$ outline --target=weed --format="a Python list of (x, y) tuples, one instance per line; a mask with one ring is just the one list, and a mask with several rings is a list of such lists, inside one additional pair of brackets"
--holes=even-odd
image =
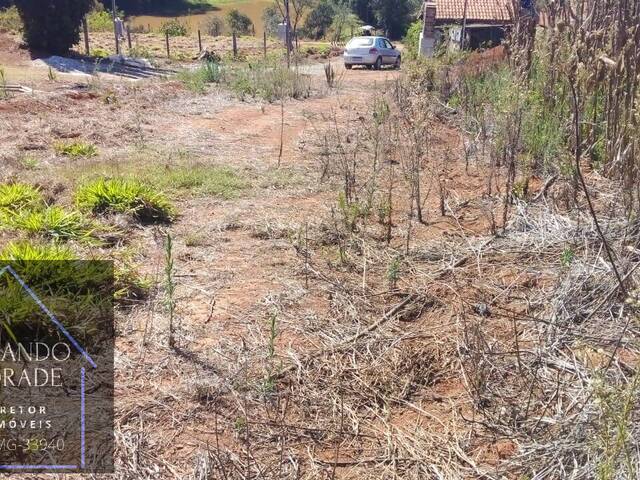
[(107, 213), (122, 213), (130, 215), (140, 221), (147, 222), (161, 221), (172, 221), (175, 212), (173, 206), (165, 196), (153, 188), (138, 181), (130, 179), (110, 179), (100, 178), (79, 188), (75, 196), (76, 205), (82, 210), (98, 214)]
[(575, 257), (575, 251), (570, 247), (566, 247), (561, 254), (561, 256), (560, 260), (563, 267), (567, 267), (574, 261)]
[(57, 79), (57, 75), (55, 71), (53, 70), (51, 66), (49, 66), (48, 71), (48, 80), (52, 82), (56, 81)]
[(186, 36), (188, 32), (187, 26), (181, 22), (176, 18), (163, 23), (160, 28), (160, 32), (171, 37)]
[(23, 27), (23, 24), (18, 11), (14, 5), (10, 7), (5, 9), (0, 9), (0, 32), (3, 31), (17, 33), (21, 31)]
[(97, 148), (93, 145), (88, 143), (80, 142), (73, 142), (69, 143), (61, 142), (56, 142), (54, 145), (54, 149), (58, 154), (75, 158), (80, 157), (91, 157), (96, 156), (98, 152)]
[(176, 304), (175, 297), (175, 290), (176, 286), (175, 281), (175, 276), (173, 252), (173, 243), (171, 235), (167, 233), (165, 241), (165, 303), (169, 317), (169, 347), (175, 347), (174, 329), (175, 309)]
[(38, 168), (39, 166), (39, 161), (35, 157), (28, 155), (23, 155), (19, 160), (20, 163), (23, 168), (27, 170), (34, 170)]
[(100, 47), (96, 47), (96, 48), (91, 50), (91, 56), (101, 59), (102, 58), (106, 58), (111, 54), (105, 49)]
[(228, 167), (197, 165), (152, 169), (144, 175), (148, 182), (168, 190), (187, 191), (200, 194), (213, 195), (226, 199), (236, 198), (239, 192), (249, 186), (248, 182), (240, 176), (232, 169)]
[(43, 199), (41, 193), (38, 188), (29, 185), (18, 183), (13, 184), (0, 184), (0, 210), (7, 209), (18, 210), (27, 207), (35, 207), (43, 204)]
[[(111, 12), (103, 9), (95, 9), (87, 15), (87, 22), (90, 32), (109, 32), (113, 31), (113, 20)], [(118, 12), (119, 17), (124, 17), (124, 12)]]
[(178, 77), (185, 87), (196, 93), (205, 93), (207, 84), (218, 83), (222, 80), (222, 71), (220, 65), (215, 62), (206, 62), (199, 67), (193, 70), (184, 70), (179, 73)]
[(297, 72), (289, 69), (281, 63), (258, 62), (250, 63), (247, 67), (235, 69), (230, 73), (229, 86), (234, 93), (241, 99), (249, 98), (259, 98), (269, 102), (287, 98), (302, 99), (310, 96), (311, 88), (309, 80)]
[(75, 255), (68, 247), (54, 243), (37, 243), (26, 241), (21, 241), (17, 242), (11, 242), (4, 247), (0, 253), (0, 259), (7, 261), (17, 261), (15, 260), (32, 261), (48, 260), (55, 261), (67, 261), (76, 259)]
[(397, 281), (399, 280), (402, 263), (400, 256), (395, 256), (389, 263), (387, 267), (387, 279), (389, 283), (391, 289), (395, 289), (397, 285)]
[(153, 283), (146, 277), (141, 277), (136, 268), (131, 262), (126, 261), (118, 264), (114, 270), (114, 299), (121, 301), (128, 301), (139, 300), (146, 297)]
[(87, 239), (91, 236), (95, 228), (92, 224), (85, 219), (79, 211), (70, 211), (58, 206), (53, 206), (40, 210), (33, 210), (35, 211), (24, 210), (17, 212), (6, 211), (0, 214), (0, 224), (4, 228), (12, 230), (21, 231), (31, 235), (41, 235), (55, 239), (65, 240), (74, 239), (78, 240)]

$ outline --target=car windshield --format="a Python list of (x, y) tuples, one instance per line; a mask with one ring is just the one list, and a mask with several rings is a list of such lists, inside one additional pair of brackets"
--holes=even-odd
[(373, 38), (354, 38), (348, 43), (347, 47), (353, 48), (354, 47), (368, 47), (373, 45)]

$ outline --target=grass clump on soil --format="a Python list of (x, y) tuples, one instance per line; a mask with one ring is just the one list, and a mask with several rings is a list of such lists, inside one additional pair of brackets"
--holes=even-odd
[(218, 83), (222, 80), (222, 71), (219, 64), (215, 62), (206, 62), (197, 68), (192, 70), (184, 70), (177, 75), (186, 88), (196, 93), (205, 93), (207, 84)]
[(58, 154), (71, 157), (91, 157), (96, 156), (98, 152), (97, 147), (92, 144), (81, 142), (74, 142), (68, 143), (62, 142), (58, 142), (54, 144), (54, 149)]
[(150, 171), (146, 177), (149, 182), (168, 190), (187, 191), (198, 194), (212, 195), (226, 199), (236, 198), (241, 190), (249, 187), (248, 182), (232, 169), (224, 166), (214, 166), (194, 165), (169, 168), (160, 168)]
[(291, 70), (279, 62), (259, 62), (255, 63), (249, 63), (247, 67), (235, 69), (231, 73), (228, 81), (230, 89), (241, 99), (252, 98), (259, 98), (269, 102), (288, 98), (299, 99), (308, 98), (311, 93), (311, 87), (309, 79), (298, 72)]
[(75, 260), (76, 256), (68, 247), (54, 243), (36, 243), (28, 241), (18, 241), (16, 242), (11, 242), (4, 247), (0, 252), (0, 259), (6, 261), (15, 261), (19, 260), (28, 261), (40, 261), (44, 260), (51, 261), (64, 261)]
[(92, 234), (94, 230), (94, 226), (79, 212), (74, 210), (68, 210), (58, 206), (53, 206), (38, 210), (30, 210), (26, 209), (16, 212), (7, 211), (0, 214), (0, 225), (6, 229), (24, 232), (30, 235), (40, 235), (55, 239), (66, 240), (79, 240), (88, 239)]
[(44, 204), (41, 193), (37, 188), (26, 184), (17, 183), (13, 184), (0, 184), (0, 209), (7, 209), (18, 210), (27, 207), (32, 207)]
[(75, 197), (76, 204), (81, 210), (90, 211), (97, 214), (108, 213), (121, 213), (130, 215), (139, 221), (148, 222), (164, 222), (171, 221), (175, 214), (174, 207), (164, 195), (153, 188), (139, 181), (131, 179), (110, 179), (100, 178), (84, 185), (77, 190)]

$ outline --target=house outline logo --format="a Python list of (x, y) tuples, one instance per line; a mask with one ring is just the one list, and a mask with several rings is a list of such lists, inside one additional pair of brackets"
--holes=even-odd
[[(85, 404), (86, 396), (85, 383), (86, 371), (85, 367), (81, 367), (80, 372), (80, 444), (80, 466), (76, 465), (24, 465), (0, 464), (0, 471), (39, 470), (75, 470), (79, 468), (85, 468), (86, 462), (85, 454), (86, 448), (85, 442), (86, 412)], [(56, 317), (10, 265), (5, 265), (0, 271), (0, 277), (7, 274), (14, 278), (33, 301), (37, 304), (40, 309), (83, 357), (90, 364), (93, 369), (97, 369), (97, 364), (78, 341), (74, 338)]]

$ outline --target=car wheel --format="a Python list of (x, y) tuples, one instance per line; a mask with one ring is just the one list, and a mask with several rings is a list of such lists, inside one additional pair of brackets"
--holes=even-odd
[(351, 70), (353, 66), (352, 64), (345, 64), (345, 68), (348, 70)]
[(401, 56), (397, 57), (395, 62), (394, 67), (397, 71), (398, 70), (401, 68)]
[(378, 57), (374, 65), (374, 69), (376, 70), (380, 70), (382, 66), (382, 58), (380, 57)]

